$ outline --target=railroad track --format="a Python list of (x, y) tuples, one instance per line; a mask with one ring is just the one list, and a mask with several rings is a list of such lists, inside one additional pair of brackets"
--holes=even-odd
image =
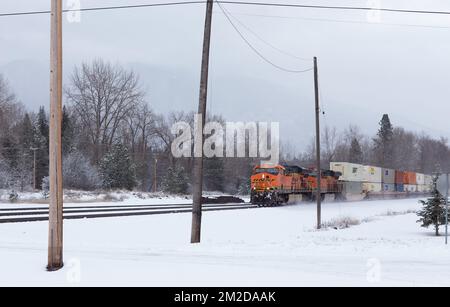
[[(167, 205), (139, 205), (133, 206), (129, 205), (109, 206), (94, 206), (64, 207), (63, 214), (65, 220), (108, 218), (117, 217), (156, 215), (183, 213), (188, 213), (192, 212), (192, 204), (169, 204)], [(18, 223), (29, 222), (48, 221), (49, 207), (32, 207), (30, 208), (4, 208), (0, 209), (0, 224), (5, 223)], [(203, 205), (204, 211), (222, 211), (252, 209), (257, 208), (257, 206), (250, 204), (215, 204), (211, 205)]]

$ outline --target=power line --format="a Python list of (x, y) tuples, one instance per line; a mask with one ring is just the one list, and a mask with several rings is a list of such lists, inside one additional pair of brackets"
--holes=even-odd
[[(220, 3), (236, 5), (257, 6), (275, 7), (294, 8), (305, 8), (310, 9), (333, 10), (365, 11), (375, 11), (382, 12), (401, 13), (420, 14), (443, 15), (450, 15), (450, 11), (428, 10), (397, 9), (389, 8), (358, 7), (344, 6), (335, 6), (313, 5), (296, 4), (280, 3), (260, 2), (230, 1), (225, 0)], [(99, 7), (63, 10), (64, 13), (71, 12), (77, 12), (100, 11), (108, 10), (127, 9), (152, 7), (175, 6), (182, 5), (203, 4), (207, 2), (199, 0), (197, 1), (173, 2), (148, 4), (115, 6)], [(52, 13), (48, 10), (43, 11), (16, 12), (8, 13), (0, 13), (0, 17), (49, 14)]]
[[(73, 9), (69, 9), (63, 10), (63, 13), (74, 12), (81, 12), (98, 11), (113, 10), (126, 9), (143, 8), (154, 7), (175, 6), (182, 5), (203, 4), (207, 1), (202, 1), (197, 1), (174, 2), (162, 3), (145, 4), (137, 5), (129, 5), (117, 6), (97, 7), (87, 8)], [(2, 13), (1, 12), (0, 17), (20, 16), (27, 15), (35, 15), (50, 14), (51, 12), (49, 9), (44, 11), (34, 11), (24, 12)]]
[(388, 26), (409, 27), (421, 28), (442, 29), (450, 29), (450, 26), (440, 26), (436, 25), (436, 26), (431, 25), (419, 24), (410, 24), (394, 23), (376, 22), (372, 22), (352, 20), (335, 19), (325, 18), (320, 18), (293, 16), (287, 16), (268, 14), (263, 14), (241, 13), (234, 13), (234, 15), (238, 15), (254, 17), (271, 18), (283, 19), (302, 20), (324, 22), (344, 23), (353, 24), (376, 25)]
[(298, 60), (306, 61), (310, 62), (312, 60), (309, 58), (305, 58), (297, 56), (279, 48), (264, 39), (254, 31), (251, 29), (236, 17), (231, 13), (228, 10), (228, 14), (235, 19), (238, 23), (262, 42), (273, 49), (285, 55)]
[(365, 11), (379, 11), (399, 13), (425, 14), (429, 14), (450, 15), (450, 11), (445, 11), (419, 10), (403, 9), (383, 8), (361, 7), (339, 6), (310, 5), (296, 4), (279, 3), (259, 2), (230, 1), (225, 0), (221, 3), (225, 3), (239, 5), (265, 6), (275, 7), (296, 8), (324, 9), (333, 10), (342, 10)]
[(231, 19), (227, 12), (227, 11), (221, 4), (218, 0), (216, 0), (216, 2), (223, 13), (232, 26), (239, 35), (250, 48), (263, 60), (274, 67), (280, 70), (291, 73), (304, 73), (313, 70), (313, 68), (312, 67), (308, 69), (302, 70), (295, 70), (286, 68), (276, 64), (272, 61), (267, 58), (250, 43), (243, 34), (234, 23)]

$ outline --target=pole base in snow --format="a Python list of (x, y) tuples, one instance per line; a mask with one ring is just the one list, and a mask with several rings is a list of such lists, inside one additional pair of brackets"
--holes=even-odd
[(47, 271), (50, 272), (55, 272), (61, 270), (64, 266), (64, 264), (59, 265), (47, 266)]

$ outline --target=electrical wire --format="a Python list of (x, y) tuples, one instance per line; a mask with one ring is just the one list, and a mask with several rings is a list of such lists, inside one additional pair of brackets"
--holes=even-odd
[[(199, 0), (200, 1), (173, 2), (148, 4), (132, 5), (115, 6), (99, 7), (86, 8), (74, 9), (69, 9), (63, 10), (63, 13), (74, 12), (79, 12), (100, 11), (111, 10), (126, 9), (143, 8), (154, 7), (175, 6), (182, 5), (203, 4), (207, 2)], [(36, 11), (22, 12), (4, 13), (0, 13), (0, 17), (20, 16), (25, 15), (36, 15), (49, 14), (51, 13), (50, 9), (45, 11)]]
[(254, 47), (238, 28), (231, 19), (231, 17), (229, 16), (227, 11), (221, 4), (218, 0), (216, 0), (216, 2), (223, 13), (231, 25), (235, 30), (238, 34), (249, 47), (255, 53), (263, 60), (267, 63), (280, 70), (285, 72), (292, 73), (305, 73), (313, 70), (313, 67), (309, 68), (310, 69), (299, 70), (295, 70), (286, 68), (279, 65), (270, 60)]
[(402, 9), (384, 8), (362, 7), (340, 6), (309, 5), (299, 4), (276, 3), (262, 2), (231, 1), (225, 0), (220, 2), (224, 3), (237, 5), (260, 6), (281, 7), (290, 8), (304, 8), (317, 9), (340, 10), (367, 11), (376, 11), (387, 12), (400, 13), (423, 14), (431, 14), (446, 15), (450, 15), (450, 11), (444, 11), (420, 10)]
[(284, 55), (288, 56), (295, 59), (304, 61), (311, 62), (311, 58), (308, 58), (300, 57), (288, 52), (277, 47), (264, 39), (241, 21), (238, 18), (228, 11), (226, 12), (244, 28), (249, 32), (252, 33), (255, 37), (268, 46)]
[(436, 25), (436, 26), (431, 25), (419, 24), (408, 24), (396, 23), (374, 22), (363, 21), (351, 20), (335, 19), (325, 18), (318, 18), (294, 16), (286, 16), (269, 14), (263, 14), (241, 13), (234, 13), (234, 15), (238, 15), (254, 17), (271, 18), (283, 19), (302, 20), (324, 22), (344, 23), (351, 24), (376, 25), (388, 26), (407, 27), (421, 28), (440, 29), (450, 29), (450, 26), (440, 26)]
[[(306, 8), (311, 9), (334, 10), (365, 11), (374, 11), (383, 12), (400, 13), (421, 14), (444, 15), (450, 15), (450, 11), (428, 10), (397, 9), (389, 8), (358, 7), (344, 6), (307, 5), (303, 4), (276, 3), (262, 2), (232, 1), (223, 0), (222, 3), (227, 4), (253, 6), (278, 7), (291, 8)], [(197, 1), (173, 2), (148, 4), (115, 6), (99, 7), (63, 10), (64, 13), (71, 12), (101, 11), (106, 10), (126, 9), (150, 7), (175, 6), (182, 5), (203, 4), (207, 1)], [(49, 14), (52, 12), (48, 10), (44, 11), (15, 12), (11, 13), (0, 13), (0, 17), (31, 15)]]

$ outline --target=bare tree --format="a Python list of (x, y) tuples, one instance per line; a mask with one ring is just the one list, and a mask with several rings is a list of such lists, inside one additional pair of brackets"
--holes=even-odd
[(4, 133), (9, 132), (14, 125), (22, 118), (24, 112), (24, 108), (22, 104), (18, 102), (17, 98), (11, 89), (6, 79), (0, 73), (0, 130)]
[(393, 157), (392, 166), (397, 169), (402, 170), (412, 171), (416, 170), (418, 158), (417, 136), (414, 133), (406, 131), (402, 128), (397, 127), (393, 131), (393, 143), (395, 144), (393, 152)]
[(150, 187), (151, 168), (154, 164), (154, 159), (151, 146), (152, 138), (156, 137), (155, 124), (155, 115), (147, 103), (141, 103), (138, 107), (130, 112), (126, 118), (122, 130), (122, 141), (125, 145), (127, 143), (134, 161), (137, 165), (137, 177), (141, 190), (147, 191)]
[(327, 126), (326, 126), (322, 134), (321, 140), (322, 142), (322, 159), (325, 164), (325, 165), (329, 165), (335, 158), (337, 150), (341, 142), (341, 137), (338, 132), (336, 128), (336, 127), (331, 128)]
[(97, 164), (103, 154), (104, 148), (112, 145), (117, 135), (119, 129), (129, 114), (142, 102), (144, 94), (139, 87), (139, 79), (133, 71), (128, 71), (117, 65), (114, 66), (101, 60), (96, 60), (89, 64), (84, 63), (80, 68), (75, 68), (71, 80), (71, 84), (66, 90), (66, 95), (70, 104), (83, 125), (93, 147), (94, 153), (94, 160)]

